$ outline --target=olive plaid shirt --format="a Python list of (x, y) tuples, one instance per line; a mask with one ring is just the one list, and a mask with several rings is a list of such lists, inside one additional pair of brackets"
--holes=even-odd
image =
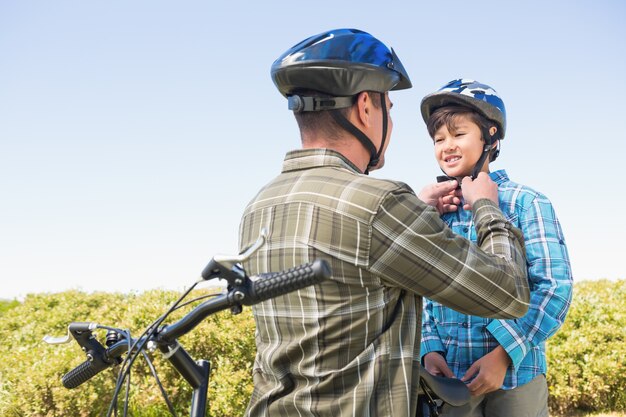
[(333, 272), (331, 280), (253, 306), (256, 325), (257, 354), (253, 370), (254, 388), (247, 416), (415, 416), (419, 374), (422, 296), (426, 296), (469, 314), (503, 318), (519, 317), (528, 310), (528, 288), (521, 233), (507, 222), (494, 203), (481, 199), (473, 206), (479, 245), (456, 235), (441, 221), (437, 212), (420, 201), (406, 184), (367, 177), (339, 153), (326, 149), (306, 149), (287, 153), (281, 174), (262, 189), (245, 210), (240, 227), (240, 250), (255, 242), (262, 227), (269, 229), (268, 242), (244, 265), (251, 274), (281, 270), (320, 258), (329, 261)]

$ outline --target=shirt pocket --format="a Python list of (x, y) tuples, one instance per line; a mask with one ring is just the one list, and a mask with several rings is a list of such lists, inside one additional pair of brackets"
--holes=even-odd
[(450, 341), (458, 338), (458, 333), (459, 313), (438, 303), (433, 306), (432, 313), (433, 319), (436, 325), (439, 336), (444, 343), (445, 344)]

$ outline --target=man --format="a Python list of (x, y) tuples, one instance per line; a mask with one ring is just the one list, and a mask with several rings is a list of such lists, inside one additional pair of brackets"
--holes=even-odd
[(281, 174), (264, 187), (245, 209), (240, 228), (240, 249), (252, 244), (263, 226), (269, 230), (267, 244), (244, 266), (251, 273), (280, 270), (320, 258), (329, 261), (334, 276), (323, 283), (255, 305), (257, 355), (253, 372), (254, 388), (247, 416), (415, 416), (417, 403), (422, 295), (467, 313), (498, 318), (520, 317), (527, 311), (528, 292), (522, 236), (507, 222), (497, 207), (497, 186), (485, 175), (462, 181), (464, 201), (472, 206), (479, 238), (476, 245), (454, 234), (439, 220), (439, 212), (422, 201), (442, 208), (442, 198), (457, 187), (456, 180), (429, 187), (421, 193), (421, 201), (404, 183), (375, 179), (363, 174), (382, 167), (392, 128), (388, 91), (412, 87), (408, 76), (395, 53), (368, 33), (352, 29), (339, 29), (313, 36), (294, 46), (274, 62), (271, 75), (280, 92), (286, 96), (300, 128), (302, 149), (287, 153)]

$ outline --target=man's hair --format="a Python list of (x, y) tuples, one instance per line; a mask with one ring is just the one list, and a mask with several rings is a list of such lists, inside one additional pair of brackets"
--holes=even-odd
[(497, 127), (496, 123), (489, 120), (481, 114), (471, 108), (459, 105), (449, 105), (438, 108), (434, 111), (429, 118), (427, 124), (428, 132), (432, 139), (438, 129), (445, 125), (450, 133), (454, 133), (456, 130), (457, 121), (459, 116), (465, 116), (467, 117), (481, 128), (481, 132), (485, 129), (495, 126)]
[[(351, 107), (334, 110), (312, 111), (293, 113), (298, 124), (301, 134), (307, 132), (316, 132), (321, 134), (331, 141), (337, 141), (345, 131), (335, 120), (329, 111), (339, 111), (343, 116), (347, 118)], [(310, 90), (297, 90), (294, 94), (305, 96), (312, 96), (320, 98), (329, 98), (333, 96)], [(380, 108), (380, 97), (381, 93), (368, 91), (375, 108)], [(354, 98), (356, 102), (356, 94)]]

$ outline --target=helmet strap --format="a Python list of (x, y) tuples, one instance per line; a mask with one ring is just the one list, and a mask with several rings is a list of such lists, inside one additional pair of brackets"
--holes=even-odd
[(364, 133), (351, 123), (342, 113), (337, 110), (331, 110), (330, 113), (336, 122), (347, 131), (357, 138), (370, 154), (370, 160), (364, 173), (369, 174), (370, 168), (375, 167), (379, 162), (383, 150), (388, 128), (388, 114), (386, 106), (386, 102), (384, 93), (381, 93), (381, 102), (383, 117), (383, 128), (381, 145), (379, 150), (377, 150), (374, 144), (365, 133)]
[(490, 162), (492, 162), (496, 160), (499, 155), (500, 151), (500, 140), (498, 140), (497, 144), (495, 149), (493, 149), (490, 155)]
[(342, 108), (351, 107), (354, 103), (354, 96), (334, 97), (321, 98), (310, 96), (302, 96), (294, 94), (288, 97), (288, 108), (296, 113), (314, 111), (330, 110)]
[[(482, 167), (493, 149), (492, 146), (499, 138), (499, 133), (497, 132), (493, 135), (490, 134), (488, 128), (482, 128), (482, 135), (485, 143), (483, 147), (483, 151), (480, 156), (472, 171), (471, 178), (474, 179), (477, 177), (482, 168)], [(490, 158), (489, 160), (491, 161), (496, 158)]]
[(374, 159), (371, 159), (368, 165), (368, 169), (375, 166), (379, 163), (380, 157), (383, 151), (386, 139), (388, 127), (388, 114), (387, 110), (386, 105), (385, 93), (380, 93), (380, 99), (381, 97), (380, 103), (382, 110), (383, 123), (382, 130), (383, 128), (382, 135), (381, 144), (379, 149)]

